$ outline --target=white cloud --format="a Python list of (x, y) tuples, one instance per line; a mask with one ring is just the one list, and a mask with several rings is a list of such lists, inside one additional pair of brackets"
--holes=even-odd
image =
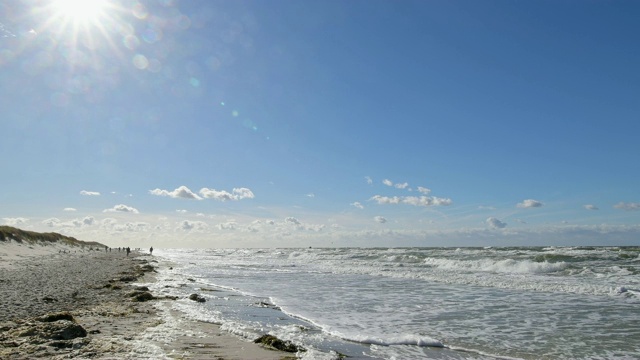
[(506, 227), (507, 225), (506, 223), (494, 217), (490, 217), (486, 219), (486, 223), (493, 229), (501, 229)]
[(292, 217), (288, 217), (284, 219), (286, 224), (301, 225), (301, 222), (296, 218)]
[(323, 224), (306, 224), (305, 226), (305, 230), (317, 232), (321, 232), (325, 227), (325, 225)]
[(116, 205), (112, 208), (103, 210), (103, 212), (118, 212), (133, 213), (138, 214), (139, 212), (138, 210), (132, 207), (122, 204), (118, 204), (120, 205)]
[(350, 205), (355, 207), (359, 209), (364, 209), (364, 206), (359, 202), (353, 202), (355, 203), (351, 203)]
[(84, 196), (99, 196), (101, 195), (100, 192), (98, 192), (82, 190), (81, 192), (80, 190), (80, 194)]
[(393, 186), (393, 182), (392, 181), (388, 179), (384, 179), (382, 182), (384, 185), (389, 186)]
[(304, 195), (310, 198), (314, 198), (315, 196), (315, 194), (314, 193), (311, 193)]
[(235, 201), (245, 199), (253, 199), (255, 196), (251, 190), (246, 188), (234, 188), (232, 193), (223, 190), (219, 191), (214, 189), (202, 188), (199, 192), (203, 197), (213, 199), (220, 201)]
[(373, 181), (371, 177), (369, 176), (365, 176), (365, 179), (368, 185), (369, 183), (369, 185), (373, 184)]
[(379, 195), (375, 195), (369, 200), (373, 200), (377, 202), (379, 203), (377, 204), (397, 204), (401, 203), (402, 199), (403, 198), (395, 196), (393, 197), (388, 197)]
[(532, 199), (527, 199), (517, 204), (517, 207), (520, 208), (533, 208), (542, 207), (543, 205), (543, 203), (539, 201)]
[(233, 194), (238, 197), (237, 198), (238, 200), (243, 199), (251, 199), (256, 198), (254, 194), (250, 189), (246, 188), (234, 188), (233, 190)]
[(387, 221), (387, 219), (381, 216), (376, 216), (374, 217), (374, 221), (375, 221), (379, 223), (386, 223)]
[(210, 227), (205, 222), (199, 221), (194, 221), (184, 220), (178, 223), (178, 225), (177, 230), (190, 231), (192, 230), (197, 231), (205, 231)]
[(43, 224), (49, 227), (53, 227), (57, 226), (60, 222), (61, 221), (57, 218), (48, 218), (50, 219), (43, 220), (42, 223)]
[(198, 200), (203, 199), (193, 192), (186, 186), (181, 186), (176, 189), (172, 191), (162, 190), (158, 188), (149, 191), (150, 194), (158, 196), (167, 196), (173, 198), (191, 199)]
[(182, 209), (177, 209), (176, 212), (179, 213), (183, 214), (188, 213), (188, 210)]
[(217, 200), (222, 201), (235, 200), (233, 195), (230, 193), (224, 190), (220, 191), (214, 189), (202, 188), (199, 192), (203, 197)]
[(591, 204), (586, 204), (588, 205), (584, 205), (584, 208), (588, 210), (598, 210), (600, 209), (596, 206)]
[(400, 183), (402, 184), (398, 183), (394, 185), (394, 186), (399, 189), (404, 189), (408, 187), (409, 185), (409, 184), (405, 182), (406, 183)]
[(77, 209), (68, 207), (69, 208), (64, 208), (63, 211), (68, 212), (73, 212), (77, 211)]
[(447, 198), (443, 198), (423, 196), (418, 197), (414, 196), (400, 197), (396, 196), (392, 197), (388, 197), (379, 195), (375, 195), (369, 200), (373, 200), (382, 205), (391, 204), (404, 204), (416, 206), (447, 206), (452, 204), (452, 200)]
[(628, 211), (633, 211), (640, 210), (640, 203), (629, 203), (621, 202), (613, 206), (614, 208), (618, 209), (622, 209)]
[(237, 222), (233, 221), (227, 221), (229, 222), (221, 223), (220, 223), (217, 225), (218, 229), (223, 230), (235, 230), (237, 227)]
[(420, 186), (418, 186), (417, 191), (425, 195), (428, 195), (431, 191), (430, 189)]
[(120, 224), (116, 224), (114, 228), (115, 231), (120, 232), (130, 232), (134, 233), (145, 232), (149, 230), (150, 226), (150, 224), (143, 222), (126, 222), (128, 223)]
[(5, 225), (11, 226), (15, 226), (22, 225), (28, 222), (29, 220), (30, 219), (19, 217), (15, 218), (3, 218), (3, 220), (5, 223)]

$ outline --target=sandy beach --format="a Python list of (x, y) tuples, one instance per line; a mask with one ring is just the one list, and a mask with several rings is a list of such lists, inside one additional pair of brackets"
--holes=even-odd
[[(80, 249), (58, 244), (39, 244), (2, 241), (0, 245), (0, 359), (70, 359), (261, 359), (291, 359), (296, 357), (291, 354), (270, 349), (224, 332), (215, 324), (185, 320), (171, 305), (176, 299), (157, 296), (140, 284), (155, 282), (155, 272), (162, 271), (165, 266), (146, 253), (132, 252), (128, 257), (124, 251), (97, 249)], [(169, 332), (163, 330), (169, 320), (174, 330)], [(177, 323), (180, 331), (174, 331)]]

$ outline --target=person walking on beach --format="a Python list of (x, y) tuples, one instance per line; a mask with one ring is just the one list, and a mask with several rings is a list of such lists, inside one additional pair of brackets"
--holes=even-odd
[(153, 249), (153, 247), (151, 247), (150, 250), (150, 255), (152, 255)]
[(129, 256), (130, 250), (130, 249), (128, 246), (126, 249), (127, 256)]

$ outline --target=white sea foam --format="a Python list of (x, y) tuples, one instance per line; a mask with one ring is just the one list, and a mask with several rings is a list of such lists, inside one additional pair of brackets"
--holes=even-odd
[(194, 318), (220, 322), (226, 331), (249, 338), (255, 333), (270, 333), (311, 349), (305, 358), (325, 359), (333, 349), (363, 358), (406, 359), (412, 358), (471, 359), (507, 358), (571, 359), (576, 358), (605, 358), (613, 352), (618, 359), (631, 358), (640, 351), (640, 335), (640, 309), (638, 269), (639, 263), (633, 252), (624, 249), (542, 248), (415, 249), (279, 249), (275, 250), (223, 249), (196, 252), (172, 251), (168, 257), (180, 265), (167, 279), (172, 288), (162, 290), (181, 294), (211, 288), (217, 291), (205, 293), (208, 301), (202, 307), (191, 301), (176, 302), (188, 308)]
[(456, 270), (505, 273), (528, 274), (550, 273), (562, 270), (566, 268), (567, 264), (563, 262), (554, 263), (544, 262), (536, 262), (529, 260), (522, 260), (506, 259), (498, 260), (492, 259), (470, 260), (456, 260), (437, 258), (428, 258), (424, 260), (425, 264), (442, 269), (451, 270)]

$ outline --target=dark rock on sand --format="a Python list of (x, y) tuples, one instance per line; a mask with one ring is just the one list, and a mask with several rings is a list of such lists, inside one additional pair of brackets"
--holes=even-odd
[(132, 282), (138, 279), (137, 278), (137, 277), (133, 275), (124, 275), (119, 278), (119, 281), (124, 282)]
[(49, 296), (44, 296), (42, 300), (47, 303), (55, 302), (59, 301), (57, 299)]
[(189, 295), (189, 299), (198, 302), (205, 302), (206, 300), (205, 298), (198, 294), (194, 294), (196, 293)]
[(129, 296), (132, 297), (132, 301), (139, 302), (143, 302), (147, 301), (152, 300), (154, 299), (153, 295), (150, 292), (146, 291), (135, 291), (131, 293), (130, 292)]
[(55, 313), (47, 314), (36, 319), (39, 321), (42, 322), (52, 322), (61, 320), (65, 320), (75, 322), (75, 320), (72, 315), (68, 312), (58, 312), (60, 313)]
[(256, 343), (264, 345), (282, 351), (294, 353), (300, 352), (304, 352), (307, 350), (302, 347), (294, 344), (290, 341), (284, 341), (274, 336), (270, 335), (264, 335), (259, 338), (253, 341)]

